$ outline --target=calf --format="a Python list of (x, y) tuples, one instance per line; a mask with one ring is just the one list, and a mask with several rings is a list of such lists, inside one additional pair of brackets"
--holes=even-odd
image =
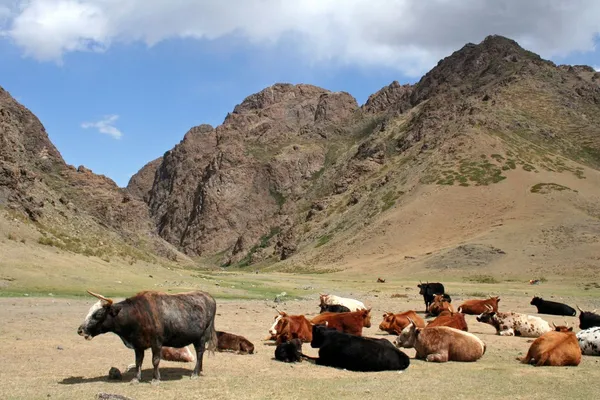
[(418, 327), (425, 327), (425, 321), (412, 310), (410, 310), (402, 313), (396, 314), (390, 312), (386, 312), (383, 316), (383, 321), (379, 324), (379, 329), (386, 332), (397, 335), (410, 323), (409, 318), (411, 318), (416, 323)]
[(578, 306), (576, 307), (580, 310), (579, 321), (580, 321), (579, 328), (582, 329), (586, 329), (600, 326), (600, 315), (595, 314), (596, 310), (589, 312), (584, 311)]
[(412, 323), (408, 325), (395, 340), (396, 347), (415, 348), (416, 352), (415, 358), (419, 359), (423, 359), (430, 362), (445, 362), (450, 361), (473, 362), (478, 360), (485, 354), (486, 346), (484, 342), (473, 334), (445, 326), (429, 327), (424, 329), (418, 328)]
[(217, 346), (217, 350), (221, 352), (224, 351), (231, 351), (236, 352), (239, 354), (253, 354), (254, 350), (254, 345), (248, 340), (242, 336), (237, 335), (230, 333), (220, 331), (216, 331), (218, 341)]
[(431, 321), (427, 324), (426, 328), (441, 326), (446, 326), (460, 330), (464, 331), (468, 331), (468, 326), (465, 317), (463, 313), (452, 313), (448, 311), (443, 311), (438, 317)]
[(286, 342), (278, 344), (275, 350), (275, 359), (279, 361), (286, 362), (301, 362), (303, 356), (301, 352), (302, 348), (302, 343), (300, 339), (292, 339)]
[(153, 291), (143, 291), (118, 303), (101, 295), (88, 291), (88, 293), (100, 300), (91, 307), (84, 321), (78, 328), (78, 334), (88, 340), (98, 335), (110, 332), (117, 334), (128, 348), (135, 349), (136, 373), (131, 382), (138, 382), (141, 378), (141, 370), (145, 349), (152, 348), (153, 382), (157, 384), (160, 380), (159, 365), (163, 346), (181, 348), (193, 343), (196, 351), (196, 364), (191, 377), (196, 378), (202, 370), (203, 357), (206, 343), (210, 351), (215, 351), (217, 342), (214, 320), (216, 311), (216, 301), (206, 292), (198, 291), (176, 294), (169, 294)]
[(340, 332), (334, 329), (330, 329), (323, 325), (314, 325), (311, 346), (319, 349), (319, 356), (316, 360), (316, 364), (354, 371), (366, 372), (370, 371), (403, 370), (409, 367), (410, 359), (406, 354), (396, 348), (386, 339), (367, 338)]
[(498, 304), (500, 300), (499, 296), (491, 297), (490, 295), (488, 299), (480, 300), (472, 299), (474, 300), (467, 300), (459, 306), (457, 312), (461, 313), (473, 315), (478, 315), (487, 311), (488, 310), (488, 306), (492, 307), (492, 310), (498, 312)]
[(280, 312), (280, 317), (277, 321), (275, 327), (270, 333), (275, 336), (276, 344), (280, 344), (295, 338), (297, 338), (304, 342), (310, 342), (312, 338), (312, 323), (303, 315), (288, 315), (284, 312)]
[(531, 345), (526, 356), (519, 360), (524, 364), (532, 364), (536, 366), (577, 366), (580, 362), (582, 353), (576, 336), (572, 327), (560, 326), (554, 325), (555, 330), (547, 332), (536, 339)]
[[(195, 360), (194, 356), (189, 347), (177, 348), (163, 346), (161, 350), (161, 359), (166, 361), (181, 362), (191, 362)], [(131, 368), (135, 368), (135, 364), (131, 366)]]
[(352, 311), (347, 307), (342, 305), (336, 305), (320, 305), (320, 313), (329, 312), (334, 312), (339, 313), (344, 312), (348, 312)]
[(335, 295), (325, 294), (320, 294), (320, 306), (329, 305), (341, 305), (347, 307), (350, 311), (354, 311), (363, 310), (367, 308), (363, 303), (357, 300), (353, 299), (340, 297)]
[(315, 316), (311, 321), (312, 325), (328, 323), (328, 327), (333, 328), (339, 331), (361, 336), (363, 327), (369, 328), (371, 325), (370, 309), (365, 310), (343, 313), (325, 313)]
[(539, 317), (523, 314), (511, 312), (506, 313), (493, 311), (488, 305), (488, 310), (477, 317), (477, 322), (486, 323), (492, 326), (496, 329), (498, 335), (505, 336), (539, 337), (543, 334), (552, 330), (548, 322)]
[[(426, 307), (425, 310), (427, 312), (431, 303), (432, 303), (436, 294), (444, 294), (445, 290), (444, 285), (438, 282), (434, 283), (428, 282), (424, 284), (421, 282), (417, 286), (420, 290), (419, 294), (423, 296)], [(449, 302), (450, 302), (449, 295), (448, 297)]]
[(537, 309), (539, 314), (559, 315), (570, 316), (575, 316), (577, 311), (573, 308), (565, 304), (557, 302), (544, 300), (541, 298), (536, 296), (531, 299), (530, 305), (534, 305)]
[(587, 355), (596, 356), (600, 356), (600, 327), (594, 327), (579, 331), (576, 335), (582, 354)]
[(445, 300), (444, 295), (435, 295), (433, 302), (429, 307), (428, 313), (432, 316), (436, 316), (440, 314), (440, 313), (444, 311), (448, 311), (454, 314), (454, 308), (449, 302)]

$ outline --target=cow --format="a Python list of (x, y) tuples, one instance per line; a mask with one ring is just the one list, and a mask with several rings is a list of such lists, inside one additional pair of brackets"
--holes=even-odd
[(463, 313), (452, 313), (448, 311), (443, 311), (438, 317), (433, 320), (429, 322), (425, 328), (435, 327), (440, 326), (446, 326), (461, 330), (467, 332), (468, 330), (468, 326), (465, 317)]
[[(177, 348), (163, 346), (161, 350), (161, 359), (166, 361), (179, 362), (192, 362), (195, 360), (194, 356), (189, 347)], [(135, 368), (135, 364), (131, 365), (131, 369)]]
[(486, 350), (486, 346), (484, 342), (476, 336), (471, 333), (445, 326), (429, 327), (424, 329), (416, 327), (413, 321), (399, 334), (394, 343), (397, 347), (412, 348), (416, 350), (415, 358), (419, 359), (423, 359), (429, 362), (437, 362), (441, 363), (449, 361), (472, 362), (476, 361), (484, 355)]
[(552, 330), (548, 322), (539, 317), (513, 312), (497, 312), (493, 311), (492, 307), (488, 305), (488, 310), (477, 317), (476, 320), (482, 323), (486, 323), (494, 327), (498, 335), (503, 336), (539, 337), (543, 334)]
[(560, 315), (567, 316), (576, 316), (576, 310), (568, 305), (558, 302), (544, 300), (540, 297), (534, 296), (529, 304), (536, 306), (538, 314)]
[(439, 315), (442, 311), (448, 311), (454, 314), (454, 309), (450, 302), (445, 300), (444, 295), (439, 294), (434, 296), (433, 303), (430, 304), (428, 312), (429, 316), (435, 316)]
[(342, 305), (336, 305), (320, 305), (320, 313), (329, 312), (334, 312), (339, 313), (344, 312), (348, 312), (352, 311), (347, 307)]
[(274, 353), (275, 359), (282, 362), (286, 362), (290, 363), (295, 362), (301, 362), (303, 354), (302, 353), (302, 340), (295, 338), (297, 339), (292, 339), (283, 343), (278, 344), (276, 348)]
[(254, 354), (254, 345), (248, 340), (245, 337), (230, 333), (221, 331), (216, 331), (217, 339), (217, 349), (219, 352), (228, 351), (236, 352), (239, 354)]
[(595, 356), (600, 356), (600, 327), (594, 327), (579, 331), (576, 335), (582, 354), (586, 355)]
[(589, 312), (584, 311), (577, 305), (578, 310), (580, 311), (579, 320), (580, 321), (579, 328), (583, 330), (594, 327), (600, 326), (600, 315), (595, 314), (596, 310)]
[(336, 329), (342, 332), (361, 336), (363, 327), (369, 328), (371, 324), (370, 309), (360, 310), (352, 312), (342, 313), (325, 313), (319, 314), (311, 320), (312, 325), (328, 323), (328, 327)]
[(409, 367), (410, 359), (405, 353), (394, 347), (389, 340), (363, 337), (341, 332), (323, 325), (313, 325), (311, 347), (319, 349), (318, 353), (319, 357), (315, 359), (317, 365), (321, 365), (353, 371), (365, 372), (395, 370), (403, 370)]
[(477, 299), (469, 300), (464, 301), (458, 308), (457, 311), (461, 313), (473, 315), (480, 315), (488, 310), (488, 306), (492, 307), (493, 311), (498, 311), (498, 304), (501, 299), (497, 296), (494, 297), (490, 296), (488, 297), (490, 298), (481, 300)]
[[(437, 282), (435, 283), (430, 283), (428, 282), (424, 284), (421, 282), (417, 286), (420, 290), (419, 294), (423, 296), (426, 307), (424, 311), (428, 312), (430, 304), (432, 303), (436, 294), (445, 294), (445, 289), (442, 283)], [(451, 301), (448, 295), (448, 302), (452, 302)]]
[(425, 321), (419, 316), (418, 316), (414, 310), (410, 310), (402, 313), (396, 314), (390, 312), (386, 312), (383, 316), (383, 321), (380, 323), (379, 328), (380, 330), (385, 331), (389, 333), (398, 335), (409, 323), (409, 317), (416, 323), (418, 327), (425, 327)]
[(320, 306), (329, 305), (341, 305), (347, 307), (351, 311), (355, 311), (362, 310), (367, 308), (363, 303), (357, 300), (349, 298), (345, 298), (334, 295), (328, 294), (320, 294)]
[(581, 361), (582, 352), (576, 336), (572, 327), (562, 326), (557, 326), (553, 324), (555, 329), (545, 333), (536, 339), (531, 345), (525, 357), (518, 359), (524, 364), (531, 364), (537, 366), (578, 366)]
[(141, 370), (145, 349), (152, 348), (153, 383), (157, 385), (160, 381), (159, 365), (163, 346), (181, 348), (193, 343), (196, 353), (196, 364), (191, 376), (196, 379), (202, 370), (203, 357), (207, 343), (209, 351), (214, 352), (217, 345), (217, 340), (214, 322), (216, 311), (216, 302), (210, 294), (200, 291), (175, 294), (169, 294), (156, 291), (144, 291), (117, 303), (111, 299), (87, 290), (89, 294), (99, 299), (90, 309), (84, 321), (76, 331), (88, 341), (98, 335), (110, 332), (117, 334), (126, 346), (135, 350), (136, 373), (131, 382), (139, 382), (141, 378)]
[(297, 338), (304, 342), (310, 342), (312, 338), (312, 323), (303, 315), (288, 315), (284, 312), (279, 312), (279, 316), (275, 318), (277, 321), (274, 328), (269, 332), (274, 337), (276, 344), (280, 344), (295, 338)]

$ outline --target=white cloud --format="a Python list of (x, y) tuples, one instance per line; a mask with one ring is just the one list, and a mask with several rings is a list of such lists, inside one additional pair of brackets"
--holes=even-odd
[(95, 122), (85, 122), (81, 124), (81, 127), (85, 129), (92, 128), (96, 128), (100, 133), (109, 135), (116, 139), (120, 139), (122, 137), (122, 133), (119, 129), (114, 126), (115, 123), (119, 117), (118, 115), (108, 115), (99, 121)]
[(593, 69), (594, 67), (595, 71), (600, 72), (600, 66), (594, 66)]
[(170, 38), (199, 38), (211, 40), (229, 35), (236, 35), (258, 45), (275, 44), (285, 36), (297, 38), (297, 44), (287, 47), (301, 53), (309, 63), (334, 62), (396, 68), (410, 75), (417, 76), (429, 69), (440, 59), (468, 42), (478, 43), (489, 34), (505, 35), (545, 57), (563, 56), (576, 51), (593, 51), (594, 38), (600, 31), (600, 2), (592, 0), (461, 0), (230, 0), (13, 0), (20, 4), (4, 32), (29, 56), (42, 60), (60, 61), (64, 54), (73, 51), (103, 51), (116, 42), (142, 41), (150, 46)]

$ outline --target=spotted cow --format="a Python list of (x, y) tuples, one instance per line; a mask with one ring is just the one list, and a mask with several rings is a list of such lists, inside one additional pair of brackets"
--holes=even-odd
[(488, 324), (492, 326), (496, 329), (498, 335), (503, 336), (539, 337), (543, 334), (552, 330), (548, 322), (539, 317), (513, 312), (495, 312), (488, 305), (488, 310), (479, 315), (476, 319), (479, 322)]
[(595, 356), (600, 356), (600, 327), (594, 327), (579, 331), (576, 335), (582, 354), (586, 355)]

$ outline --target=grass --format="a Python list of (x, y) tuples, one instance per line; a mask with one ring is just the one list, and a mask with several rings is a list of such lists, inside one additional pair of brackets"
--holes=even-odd
[(547, 193), (553, 191), (572, 191), (572, 189), (562, 185), (554, 183), (539, 183), (531, 187), (530, 192), (533, 193)]
[(259, 243), (253, 246), (248, 252), (245, 257), (236, 264), (236, 267), (246, 267), (250, 265), (252, 261), (252, 256), (260, 249), (268, 247), (268, 243), (273, 237), (281, 232), (281, 227), (272, 227), (268, 233), (264, 235), (259, 239)]
[(401, 192), (397, 193), (393, 190), (390, 190), (383, 195), (381, 199), (383, 203), (381, 211), (383, 212), (389, 209), (395, 205), (398, 198), (403, 194), (405, 193)]
[(320, 237), (319, 237), (315, 246), (317, 248), (322, 246), (326, 244), (333, 238), (333, 234), (326, 234)]
[(286, 199), (284, 195), (275, 189), (271, 187), (270, 186), (269, 191), (270, 195), (273, 197), (277, 204), (279, 208), (283, 207), (286, 201)]
[(486, 284), (497, 284), (502, 282), (490, 275), (475, 275), (465, 278), (465, 279), (471, 282)]

